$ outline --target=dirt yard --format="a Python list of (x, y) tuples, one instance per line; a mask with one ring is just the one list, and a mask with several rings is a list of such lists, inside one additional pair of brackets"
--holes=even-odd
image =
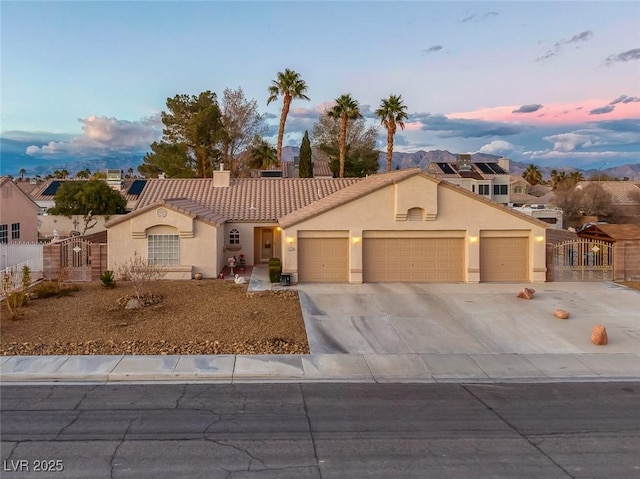
[(32, 299), (22, 308), (18, 319), (10, 319), (3, 302), (0, 323), (0, 355), (124, 354), (291, 354), (308, 353), (308, 344), (297, 293), (293, 290), (247, 293), (247, 284), (239, 285), (227, 280), (158, 281), (151, 286), (151, 292), (163, 298), (159, 303), (136, 310), (127, 310), (118, 305), (120, 299), (133, 293), (131, 285), (119, 281), (115, 289), (106, 289), (99, 283), (82, 283), (79, 290), (66, 297)]

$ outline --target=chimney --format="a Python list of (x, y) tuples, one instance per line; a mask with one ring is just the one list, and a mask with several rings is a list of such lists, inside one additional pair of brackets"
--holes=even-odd
[(462, 171), (472, 171), (472, 164), (471, 155), (469, 154), (458, 154), (456, 160), (456, 166), (459, 172)]
[(498, 160), (498, 166), (499, 166), (507, 173), (509, 173), (510, 164), (510, 160), (508, 158), (504, 157), (503, 157)]
[(230, 170), (224, 170), (224, 164), (220, 163), (220, 170), (214, 170), (213, 175), (213, 188), (230, 187)]

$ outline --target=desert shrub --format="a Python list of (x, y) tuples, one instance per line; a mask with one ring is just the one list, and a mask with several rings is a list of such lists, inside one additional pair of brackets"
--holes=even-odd
[(114, 272), (111, 270), (107, 270), (103, 272), (102, 271), (100, 278), (103, 287), (111, 289), (115, 287), (116, 285)]
[(27, 290), (31, 280), (30, 277), (30, 268), (25, 264), (22, 269), (22, 276), (19, 281), (15, 271), (5, 272), (2, 277), (2, 281), (1, 290), (5, 297), (4, 299), (6, 307), (11, 318), (14, 319), (20, 315), (20, 309), (28, 302)]
[(32, 291), (38, 299), (44, 299), (54, 297), (59, 297), (68, 296), (72, 293), (79, 290), (79, 286), (74, 284), (70, 285), (57, 280), (45, 281), (40, 283), (33, 288)]
[(134, 297), (139, 300), (142, 300), (144, 296), (150, 294), (149, 289), (150, 284), (165, 277), (167, 273), (166, 269), (159, 265), (155, 264), (140, 256), (135, 252), (133, 257), (130, 257), (126, 263), (117, 268), (117, 274), (118, 278), (128, 281), (132, 284), (134, 291)]
[(270, 282), (273, 283), (280, 281), (281, 271), (282, 271), (281, 262), (280, 258), (271, 258), (269, 261), (269, 274)]

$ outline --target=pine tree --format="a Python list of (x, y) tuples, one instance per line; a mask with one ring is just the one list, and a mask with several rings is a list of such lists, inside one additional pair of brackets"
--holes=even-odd
[(299, 172), (299, 178), (312, 178), (313, 175), (312, 151), (308, 133), (305, 129), (305, 133), (301, 145), (300, 149)]

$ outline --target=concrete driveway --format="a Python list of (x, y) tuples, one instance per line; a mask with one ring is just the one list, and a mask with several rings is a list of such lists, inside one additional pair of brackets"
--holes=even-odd
[[(510, 353), (523, 354), (584, 353), (640, 353), (640, 292), (611, 283), (559, 283), (529, 284), (403, 284), (399, 283), (377, 284), (298, 284), (302, 308), (312, 354), (405, 354), (409, 353), (472, 354)], [(591, 330), (596, 323), (606, 325), (610, 345), (597, 347), (590, 342)], [(524, 287), (534, 287), (536, 294), (533, 300), (518, 299), (516, 294)], [(557, 307), (571, 312), (570, 320), (559, 320), (552, 315)]]

